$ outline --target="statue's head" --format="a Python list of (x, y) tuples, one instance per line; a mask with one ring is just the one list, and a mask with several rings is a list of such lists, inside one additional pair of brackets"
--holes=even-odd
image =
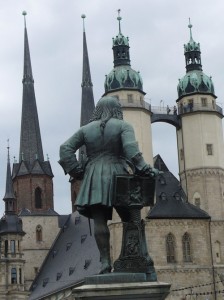
[(123, 115), (121, 105), (118, 100), (117, 97), (113, 96), (107, 96), (103, 97), (99, 100), (93, 113), (93, 115), (91, 121), (97, 120), (101, 120), (106, 123), (110, 118), (114, 118), (122, 120), (123, 119)]

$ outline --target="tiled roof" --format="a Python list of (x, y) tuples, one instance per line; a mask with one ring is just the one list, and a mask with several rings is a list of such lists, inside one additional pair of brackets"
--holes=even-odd
[(29, 298), (31, 300), (38, 299), (62, 289), (72, 286), (83, 280), (86, 276), (90, 276), (98, 273), (100, 269), (100, 258), (98, 249), (94, 237), (90, 235), (88, 219), (76, 213), (71, 214), (61, 230), (57, 238), (43, 264), (37, 277), (34, 281), (31, 287), (31, 294)]

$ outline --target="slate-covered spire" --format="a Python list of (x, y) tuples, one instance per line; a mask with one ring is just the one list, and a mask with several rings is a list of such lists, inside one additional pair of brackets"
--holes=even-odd
[(31, 165), (37, 158), (40, 162), (44, 161), (41, 137), (38, 116), (34, 87), (34, 82), (32, 72), (28, 38), (25, 18), (26, 12), (23, 12), (25, 22), (24, 41), (24, 63), (23, 86), (23, 93), (22, 116), (21, 125), (20, 148), (19, 161), (25, 161)]
[(13, 185), (11, 171), (10, 161), (9, 150), (9, 146), (7, 147), (8, 151), (7, 165), (6, 180), (6, 184), (5, 195), (3, 199), (5, 203), (5, 214), (15, 214), (16, 210), (15, 204), (16, 206), (16, 200), (15, 195), (13, 189)]
[[(87, 124), (91, 118), (95, 107), (93, 92), (93, 85), (91, 79), (90, 67), (88, 53), (86, 37), (84, 20), (86, 17), (84, 14), (81, 16), (83, 20), (83, 60), (82, 81), (82, 85), (81, 83), (82, 90), (81, 105), (81, 109), (80, 126), (83, 126)], [(79, 150), (79, 161), (82, 161), (86, 155), (86, 150), (85, 146), (82, 146)]]
[(93, 111), (95, 107), (94, 101), (93, 90), (93, 85), (91, 79), (89, 60), (87, 46), (86, 37), (84, 20), (86, 16), (84, 14), (81, 16), (83, 19), (83, 62), (82, 81), (82, 85), (81, 83), (82, 90), (81, 107), (81, 111), (80, 126), (86, 125), (88, 123), (92, 116)]

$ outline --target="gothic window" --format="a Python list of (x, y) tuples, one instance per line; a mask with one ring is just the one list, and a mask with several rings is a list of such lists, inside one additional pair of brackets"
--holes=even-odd
[(195, 206), (199, 207), (200, 209), (200, 198), (195, 198)]
[(11, 240), (10, 242), (10, 246), (11, 254), (15, 254), (16, 252), (16, 245), (15, 240)]
[(213, 155), (213, 145), (211, 144), (206, 144), (207, 155)]
[(16, 268), (12, 268), (11, 271), (11, 282), (12, 284), (16, 284), (17, 282), (17, 272)]
[(42, 241), (42, 229), (41, 225), (37, 225), (36, 230), (36, 241), (38, 242)]
[(175, 262), (175, 242), (174, 237), (172, 233), (169, 233), (166, 238), (166, 245), (167, 261), (168, 263), (172, 263)]
[(215, 257), (216, 263), (220, 263), (221, 261), (221, 254), (220, 247), (220, 243), (221, 242), (217, 241), (215, 243)]
[(183, 236), (182, 240), (183, 252), (183, 258), (184, 262), (190, 262), (192, 261), (191, 252), (191, 246), (190, 235), (187, 233), (186, 232)]
[(39, 209), (42, 208), (42, 192), (41, 188), (37, 187), (35, 190), (35, 208)]

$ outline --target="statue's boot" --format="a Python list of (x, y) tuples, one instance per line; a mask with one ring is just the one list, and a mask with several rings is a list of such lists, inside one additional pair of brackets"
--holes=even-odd
[(100, 253), (101, 263), (102, 264), (101, 269), (99, 273), (100, 274), (110, 273), (112, 268), (111, 266), (110, 251), (110, 233), (107, 224), (107, 220), (103, 214), (99, 211), (93, 211), (94, 215), (94, 234), (97, 245)]
[(111, 262), (110, 257), (102, 257), (101, 260), (102, 266), (101, 264), (101, 269), (99, 273), (99, 274), (103, 274), (110, 273), (112, 268), (111, 266)]

